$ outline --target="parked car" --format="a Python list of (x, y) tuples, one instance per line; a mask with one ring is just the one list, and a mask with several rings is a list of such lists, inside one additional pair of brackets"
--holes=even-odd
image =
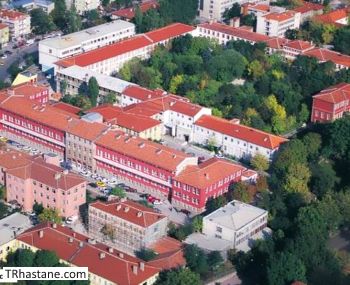
[(93, 188), (97, 188), (97, 184), (93, 182), (92, 182), (87, 185)]
[(72, 217), (68, 217), (65, 221), (66, 224), (72, 224), (79, 219), (78, 218), (77, 216), (70, 216)]
[(88, 177), (89, 175), (89, 173), (88, 172), (83, 170), (83, 171), (78, 172), (83, 176)]
[(103, 188), (101, 187), (106, 187), (106, 183), (102, 182), (103, 181), (100, 181), (96, 182), (96, 184), (97, 186)]
[(133, 193), (136, 193), (138, 191), (136, 189), (129, 187), (127, 187), (123, 189), (127, 192)]
[(158, 198), (157, 200), (156, 198), (153, 202), (154, 205), (160, 205), (164, 203), (160, 200)]
[(181, 209), (180, 212), (183, 213), (188, 216), (192, 213), (191, 212), (185, 209)]

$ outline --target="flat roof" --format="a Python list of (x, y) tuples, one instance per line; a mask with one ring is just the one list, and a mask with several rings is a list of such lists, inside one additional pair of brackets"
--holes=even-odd
[(236, 231), (240, 229), (256, 219), (261, 216), (267, 214), (267, 211), (263, 209), (235, 200), (204, 217), (205, 220), (208, 220), (222, 226)]
[[(0, 245), (3, 245), (16, 238), (17, 235), (22, 233), (32, 227), (29, 217), (17, 212), (0, 220)], [(15, 235), (16, 232), (16, 237)]]
[(63, 75), (69, 76), (79, 80), (85, 80), (85, 78), (88, 78), (95, 77), (97, 81), (99, 86), (106, 89), (111, 90), (118, 93), (122, 93), (126, 87), (134, 85), (133, 83), (114, 77), (98, 73), (86, 68), (75, 65), (74, 65), (67, 68), (57, 71), (59, 73)]
[(117, 20), (115, 21), (96, 26), (77, 32), (62, 36), (47, 39), (40, 41), (39, 45), (45, 45), (57, 49), (65, 49), (71, 47), (80, 45), (87, 40), (91, 40), (95, 38), (101, 37), (108, 34), (129, 28), (134, 30), (135, 25), (129, 22), (121, 20)]

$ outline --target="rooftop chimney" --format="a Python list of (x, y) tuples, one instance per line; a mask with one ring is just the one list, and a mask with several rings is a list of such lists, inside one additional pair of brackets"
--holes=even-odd
[(124, 212), (128, 213), (127, 212), (129, 211), (129, 207), (125, 207)]
[(73, 243), (74, 240), (73, 237), (69, 237), (69, 241), (68, 239), (69, 243)]
[(79, 247), (83, 248), (82, 247), (84, 246), (84, 244), (81, 240), (79, 243)]
[(142, 212), (138, 212), (137, 215), (137, 217), (140, 217), (144, 214)]
[(57, 228), (57, 224), (55, 223), (53, 223), (52, 226), (55, 230)]
[(109, 253), (113, 253), (114, 251), (114, 249), (110, 247), (109, 250), (108, 248)]
[(66, 169), (64, 169), (63, 172), (64, 175), (66, 175), (70, 172)]
[(41, 230), (39, 232), (39, 238), (43, 238), (44, 234), (44, 232), (45, 231)]
[(61, 173), (56, 173), (54, 177), (56, 179), (54, 180), (59, 180), (61, 177)]
[(118, 212), (121, 208), (121, 205), (119, 203), (116, 208)]
[(99, 256), (101, 258), (99, 259), (104, 259), (106, 256), (104, 252), (100, 252)]
[(120, 258), (124, 258), (124, 254), (120, 252), (118, 255)]
[(144, 271), (145, 267), (145, 263), (144, 262), (140, 262), (140, 270), (143, 271)]

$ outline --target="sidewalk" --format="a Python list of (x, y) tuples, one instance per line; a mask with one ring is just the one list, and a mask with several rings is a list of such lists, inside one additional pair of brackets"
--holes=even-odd
[(240, 285), (241, 283), (240, 279), (237, 277), (236, 272), (233, 272), (223, 277), (209, 283), (206, 283), (206, 285)]

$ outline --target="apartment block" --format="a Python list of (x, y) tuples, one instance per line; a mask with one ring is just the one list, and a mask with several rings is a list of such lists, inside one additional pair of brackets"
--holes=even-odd
[(0, 152), (0, 163), (2, 171), (2, 176), (6, 190), (6, 198), (8, 202), (14, 201), (18, 203), (25, 212), (31, 212), (35, 203), (41, 204), (46, 208), (50, 208), (57, 209), (62, 217), (78, 216), (79, 212), (79, 207), (86, 202), (86, 181), (79, 176), (68, 172), (68, 171), (48, 162), (41, 156), (32, 157), (23, 153), (12, 150)]
[(93, 10), (97, 9), (101, 4), (101, 1), (99, 0), (65, 0), (67, 8), (70, 9), (70, 7), (74, 6), (78, 14), (82, 15), (87, 12)]
[(262, 238), (261, 233), (267, 226), (268, 213), (267, 211), (239, 201), (234, 200), (225, 206), (220, 208), (203, 218), (203, 229), (202, 231), (204, 235), (215, 240), (224, 240), (230, 242), (231, 248), (238, 249), (248, 245), (249, 241), (254, 240), (258, 238)]
[(127, 62), (134, 58), (145, 59), (149, 57), (157, 45), (165, 45), (172, 39), (183, 35), (190, 34), (194, 29), (194, 27), (180, 23), (176, 23), (154, 30), (144, 34), (137, 35), (131, 38), (106, 46), (71, 57), (62, 59), (54, 63), (56, 71), (65, 68), (75, 65), (87, 68), (99, 73), (107, 75), (111, 75), (116, 72)]
[(311, 121), (315, 123), (319, 122), (320, 123), (331, 122), (335, 120), (343, 117), (346, 113), (350, 112), (350, 84), (346, 83), (340, 83), (340, 84), (330, 87), (324, 90), (313, 96), (312, 111), (311, 117)]
[(276, 12), (269, 13), (265, 15), (258, 15), (257, 19), (256, 32), (262, 34), (272, 37), (285, 37), (285, 32), (289, 29), (299, 29), (301, 21), (301, 13), (289, 10), (280, 13)]
[(226, 154), (234, 157), (237, 159), (249, 159), (257, 154), (260, 154), (271, 160), (282, 144), (288, 140), (281, 137), (274, 135), (252, 128), (217, 117), (204, 115), (195, 123), (194, 134), (194, 142), (205, 145), (209, 143), (218, 147)]
[(97, 240), (128, 253), (134, 255), (136, 251), (146, 248), (150, 245), (163, 237), (167, 235), (167, 227), (168, 221), (167, 217), (156, 212), (152, 209), (146, 207), (138, 203), (126, 200), (127, 201), (118, 201), (105, 203), (100, 201), (89, 204), (89, 236)]
[(4, 24), (6, 24), (9, 28), (10, 38), (16, 40), (22, 37), (22, 38), (29, 34), (31, 31), (31, 27), (30, 16), (28, 15), (14, 10), (0, 9), (0, 21)]
[(115, 249), (105, 244), (99, 243), (88, 237), (74, 231), (66, 227), (50, 223), (44, 223), (27, 230), (16, 237), (15, 241), (12, 246), (12, 251), (19, 249), (29, 249), (33, 251), (42, 250), (47, 250), (55, 252), (61, 263), (74, 267), (88, 267), (89, 275), (89, 281), (91, 285), (116, 285), (149, 285), (154, 284), (161, 269), (158, 267), (152, 266), (145, 262), (137, 258)]
[(7, 24), (1, 23), (0, 24), (0, 49), (2, 49), (6, 47), (9, 41), (10, 37), (9, 30), (9, 26)]
[(78, 54), (96, 49), (104, 46), (113, 44), (121, 40), (131, 37), (135, 34), (135, 25), (126, 21), (119, 20), (107, 23), (84, 30), (66, 35), (53, 38), (46, 39), (39, 42), (39, 63), (42, 67), (42, 71), (46, 71), (54, 67), (54, 63), (64, 58), (73, 56)]

